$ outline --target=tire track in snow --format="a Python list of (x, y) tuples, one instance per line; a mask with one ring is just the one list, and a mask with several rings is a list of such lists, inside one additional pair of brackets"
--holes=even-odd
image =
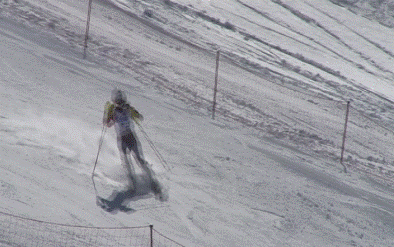
[(176, 35), (153, 23), (148, 20), (141, 17), (136, 14), (132, 13), (131, 11), (127, 11), (120, 7), (115, 4), (110, 0), (97, 0), (96, 3), (98, 3), (105, 7), (110, 7), (117, 10), (139, 22), (145, 26), (150, 28), (160, 33), (161, 34), (171, 38), (177, 41), (185, 44), (189, 46), (198, 50), (201, 50), (208, 53), (213, 55), (213, 53), (209, 53), (208, 50), (205, 49), (194, 43), (188, 41)]
[[(392, 58), (394, 58), (394, 54), (377, 43), (367, 38), (354, 30), (341, 22), (337, 19), (329, 14), (313, 6), (308, 3), (304, 3), (306, 4), (317, 11), (330, 18), (336, 22), (338, 24), (348, 29), (348, 30), (374, 46), (378, 49)], [(377, 64), (374, 60), (368, 59), (368, 57), (360, 51), (358, 51), (352, 48), (351, 50), (358, 54), (371, 65), (381, 71), (389, 73), (393, 76), (394, 76), (393, 72), (384, 68)], [(374, 73), (364, 68), (363, 70), (367, 72), (375, 75)], [(390, 79), (391, 81), (391, 78), (385, 77), (386, 79)]]
[[(256, 13), (273, 22), (280, 26), (281, 26), (295, 33), (296, 34), (309, 40), (328, 51), (342, 59), (356, 66), (360, 66), (358, 64), (339, 53), (327, 46), (317, 40), (297, 31), (290, 27), (285, 25), (278, 22), (274, 19), (265, 14), (251, 6), (245, 3), (244, 3), (240, 0), (235, 0), (238, 2), (242, 5), (252, 10)], [(274, 32), (298, 42), (309, 47), (310, 47), (310, 45), (300, 41), (290, 36), (283, 34), (279, 32), (263, 26), (259, 24), (255, 23), (257, 25), (262, 28), (266, 29), (266, 30)], [(253, 37), (255, 38), (251, 37), (258, 42), (260, 42), (267, 45), (267, 44), (273, 48), (275, 48), (275, 45), (269, 44), (255, 37)], [(374, 73), (365, 69), (367, 72), (372, 74)], [(281, 52), (281, 49), (277, 51)], [(292, 57), (296, 58), (295, 56)], [(248, 34), (243, 34), (246, 35)]]

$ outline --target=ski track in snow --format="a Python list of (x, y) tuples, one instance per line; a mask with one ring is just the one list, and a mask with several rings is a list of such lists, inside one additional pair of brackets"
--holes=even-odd
[[(346, 15), (342, 13), (335, 18), (328, 14), (336, 5), (325, 4), (317, 6), (310, 0), (296, 6), (290, 1), (264, 1), (267, 12), (256, 1), (189, 1), (170, 6), (160, 1), (94, 1), (87, 60), (81, 60), (86, 4), (66, 0), (50, 2), (38, 0), (21, 2), (10, 1), (1, 3), (0, 108), (0, 168), (5, 176), (1, 178), (2, 211), (48, 221), (93, 226), (137, 226), (153, 223), (161, 233), (187, 246), (337, 246), (393, 246), (393, 194), (391, 178), (394, 159), (391, 155), (392, 139), (393, 108), (388, 100), (392, 95), (390, 79), (393, 73), (389, 62), (393, 52), (372, 34), (346, 23)], [(100, 120), (103, 106), (113, 85), (125, 89), (129, 98), (146, 117), (144, 127), (173, 169), (167, 172), (137, 129), (145, 155), (170, 193), (170, 199), (162, 206), (151, 198), (130, 202), (137, 212), (130, 214), (104, 214), (96, 207), (90, 178), (101, 132)], [(107, 195), (115, 188), (121, 187), (124, 179), (119, 163), (114, 133), (109, 130), (106, 136), (97, 169), (99, 191)], [(350, 174), (341, 173), (339, 160), (345, 108), (344, 100), (353, 99), (345, 161), (351, 166)], [(219, 47), (222, 52), (216, 121), (210, 119), (214, 57), (214, 49)], [(206, 10), (205, 15), (235, 24), (237, 31), (230, 31), (197, 16), (199, 10)], [(146, 9), (153, 10), (152, 19), (142, 15)], [(367, 44), (370, 50), (360, 50), (360, 44)], [(265, 32), (254, 31), (256, 26)]]

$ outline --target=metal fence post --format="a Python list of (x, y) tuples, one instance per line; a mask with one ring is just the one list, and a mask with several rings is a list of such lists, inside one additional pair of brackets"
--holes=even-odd
[(83, 58), (86, 59), (86, 53), (88, 37), (89, 28), (90, 24), (90, 19), (91, 11), (92, 1), (94, 0), (89, 0), (88, 7), (87, 23), (86, 28), (85, 36), (84, 51)]
[[(349, 115), (350, 101), (347, 101), (347, 105), (345, 121), (344, 131), (343, 138), (341, 154), (341, 156), (340, 162), (343, 166), (343, 159), (345, 147), (346, 136), (348, 120)], [(345, 173), (347, 172), (346, 167), (345, 165), (344, 168)]]
[(217, 86), (218, 80), (218, 74), (219, 62), (220, 50), (217, 51), (216, 62), (216, 69), (215, 78), (214, 95), (213, 104), (212, 115), (213, 120), (215, 116), (216, 99)]
[(150, 225), (150, 247), (153, 247), (153, 225)]

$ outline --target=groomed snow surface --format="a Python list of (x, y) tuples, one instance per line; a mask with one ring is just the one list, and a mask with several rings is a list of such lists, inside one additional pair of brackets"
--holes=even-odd
[[(0, 151), (0, 246), (150, 246), (150, 225), (154, 226), (154, 246), (328, 246), (394, 246), (393, 135), (394, 57), (393, 30), (373, 20), (367, 19), (327, 0), (258, 0), (170, 0), (93, 0), (87, 59), (82, 59), (88, 1), (58, 0), (0, 0)], [(149, 194), (135, 198), (127, 205), (132, 211), (108, 213), (97, 206), (92, 174), (103, 128), (101, 122), (104, 105), (114, 87), (124, 89), (131, 104), (144, 115), (143, 129), (135, 127), (145, 155), (170, 197), (162, 203)], [(114, 130), (109, 128), (105, 133), (94, 176), (98, 192), (103, 198), (124, 187), (126, 180), (119, 157)], [(219, 79), (215, 119), (211, 119), (216, 49), (220, 49)], [(350, 107), (343, 167), (340, 162), (343, 133), (348, 100)], [(165, 160), (160, 159), (151, 146), (152, 142)]]

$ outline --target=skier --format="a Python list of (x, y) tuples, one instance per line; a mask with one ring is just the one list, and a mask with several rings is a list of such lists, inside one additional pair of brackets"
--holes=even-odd
[(135, 191), (137, 188), (137, 183), (134, 168), (130, 159), (130, 154), (131, 152), (136, 162), (147, 174), (150, 180), (151, 188), (155, 195), (161, 195), (161, 190), (160, 185), (153, 175), (153, 171), (148, 167), (148, 163), (144, 160), (138, 139), (134, 131), (134, 126), (133, 121), (138, 122), (143, 120), (143, 116), (133, 107), (127, 102), (127, 98), (124, 92), (116, 88), (111, 91), (111, 102), (107, 101), (105, 107), (103, 120), (103, 124), (109, 127), (115, 126), (117, 137), (117, 142), (122, 163), (128, 174), (128, 184), (131, 191)]

